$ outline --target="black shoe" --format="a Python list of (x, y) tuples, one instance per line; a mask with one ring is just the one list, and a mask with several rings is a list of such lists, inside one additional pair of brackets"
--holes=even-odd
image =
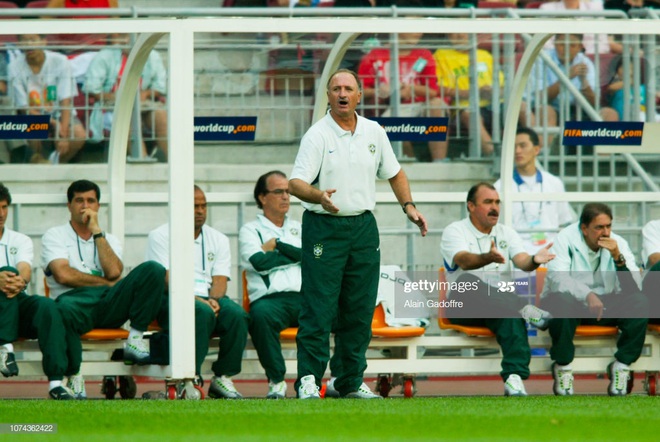
[(0, 351), (0, 373), (5, 377), (17, 376), (19, 373), (19, 369), (17, 364), (15, 360), (15, 356), (13, 352), (8, 352), (3, 347)]
[(58, 386), (50, 390), (49, 393), (50, 398), (57, 400), (74, 400), (76, 399), (74, 394), (71, 390), (67, 388), (62, 386)]

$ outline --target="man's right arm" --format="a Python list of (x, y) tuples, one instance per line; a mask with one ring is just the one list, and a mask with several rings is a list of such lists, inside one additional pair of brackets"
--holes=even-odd
[(104, 286), (113, 285), (113, 282), (109, 281), (103, 277), (85, 273), (71, 267), (67, 259), (57, 259), (52, 261), (48, 264), (47, 269), (53, 276), (56, 282), (62, 285), (73, 288), (92, 286)]
[[(241, 258), (245, 267), (248, 263), (258, 272), (266, 273), (273, 269), (284, 266), (290, 265), (300, 261), (300, 259), (296, 260), (286, 254), (275, 249), (284, 245), (284, 244), (277, 245), (274, 237), (263, 244), (257, 231), (248, 226), (244, 226), (239, 233), (239, 241), (241, 253)], [(296, 247), (287, 244), (287, 250), (293, 253), (294, 251), (289, 248), (301, 250)]]
[(455, 264), (456, 264), (463, 270), (473, 270), (481, 268), (492, 263), (502, 263), (506, 262), (503, 256), (496, 248), (493, 240), (489, 252), (477, 254), (466, 251), (461, 251), (455, 254), (453, 259)]

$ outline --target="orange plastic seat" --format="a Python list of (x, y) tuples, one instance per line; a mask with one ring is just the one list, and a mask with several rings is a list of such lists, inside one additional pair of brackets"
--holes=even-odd
[(648, 330), (654, 332), (655, 332), (660, 334), (660, 324), (648, 324)]
[(379, 304), (374, 311), (374, 316), (372, 320), (372, 336), (384, 338), (405, 338), (422, 336), (425, 332), (425, 327), (408, 326), (396, 327), (388, 326), (385, 320), (385, 313), (382, 304)]
[(129, 334), (128, 330), (122, 329), (94, 329), (89, 332), (82, 335), (80, 339), (87, 340), (116, 340), (127, 339)]
[[(244, 310), (249, 313), (250, 309), (250, 305), (248, 289), (247, 284), (247, 272), (243, 269), (242, 274), (243, 295), (242, 300)], [(297, 335), (298, 327), (290, 327), (285, 329), (280, 332), (280, 339), (285, 340), (295, 340)]]

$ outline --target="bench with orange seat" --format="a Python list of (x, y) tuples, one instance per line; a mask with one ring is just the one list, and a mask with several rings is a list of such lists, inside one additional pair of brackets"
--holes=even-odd
[[(577, 353), (573, 365), (575, 372), (602, 372), (611, 360), (615, 350), (615, 339), (618, 335), (618, 327), (606, 326), (579, 325), (576, 330), (575, 344), (577, 348), (597, 348), (604, 349), (606, 354)], [(632, 367), (638, 370), (646, 370), (647, 374), (645, 384), (649, 393), (655, 393), (655, 383), (660, 365), (660, 325), (649, 325), (649, 331), (642, 356)], [(444, 315), (443, 309), (439, 309), (438, 318), (439, 327), (443, 330), (450, 330), (465, 337), (466, 344), (465, 348), (482, 348), (486, 345), (474, 345), (474, 337), (491, 344), (487, 346), (499, 350), (493, 333), (487, 327), (464, 326), (453, 324)], [(531, 348), (549, 348), (551, 343), (548, 333), (539, 331), (537, 336), (529, 336)], [(547, 357), (533, 357), (530, 366), (531, 372), (549, 372), (551, 360)], [(538, 305), (546, 275), (548, 269), (540, 268), (536, 270), (536, 304)], [(444, 268), (440, 268), (438, 275), (439, 282), (447, 282)], [(479, 365), (479, 361), (486, 358), (470, 358), (469, 364)], [(446, 299), (446, 291), (440, 289), (439, 300)], [(481, 373), (485, 371), (478, 367), (467, 370), (474, 372)]]

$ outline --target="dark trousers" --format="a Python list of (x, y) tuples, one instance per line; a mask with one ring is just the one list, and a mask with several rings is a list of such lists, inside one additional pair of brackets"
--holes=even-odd
[(370, 211), (357, 216), (345, 217), (321, 215), (306, 211), (303, 216), (302, 251), (302, 299), (297, 338), (298, 356), (298, 376), (295, 387), (300, 386), (300, 378), (312, 374), (319, 387), (329, 361), (329, 336), (336, 317), (335, 340), (335, 357), (339, 358), (340, 371), (335, 382), (335, 388), (343, 395), (358, 389), (367, 366), (365, 354), (371, 339), (371, 326), (379, 282), (380, 255), (378, 230), (374, 216)]
[[(218, 357), (211, 367), (216, 376), (232, 376), (240, 373), (241, 369), (243, 352), (247, 341), (248, 321), (248, 316), (241, 306), (226, 296), (218, 300), (220, 308), (217, 317), (207, 304), (195, 298), (195, 368), (197, 376), (201, 374), (201, 367), (209, 351), (209, 341), (213, 335), (218, 335), (220, 339)], [(158, 318), (159, 325), (165, 330), (169, 330), (169, 297), (164, 296)]]
[(617, 351), (614, 356), (621, 363), (630, 364), (636, 361), (639, 357), (643, 348), (648, 320), (644, 318), (617, 318), (607, 317), (607, 311), (615, 312), (628, 311), (633, 312), (632, 316), (640, 316), (636, 313), (647, 311), (648, 304), (644, 296), (639, 292), (624, 292), (599, 297), (606, 308), (605, 316), (599, 321), (592, 317), (586, 306), (572, 295), (563, 293), (550, 293), (542, 300), (541, 308), (547, 310), (554, 316), (550, 322), (549, 331), (552, 341), (552, 346), (550, 352), (551, 359), (560, 365), (567, 365), (573, 361), (575, 353), (575, 347), (573, 341), (577, 325), (590, 325), (615, 326), (619, 328), (620, 332), (617, 342)]
[[(62, 380), (64, 375), (75, 374), (68, 370), (69, 366), (67, 354), (66, 330), (58, 309), (55, 303), (52, 299), (37, 295), (30, 296), (23, 292), (10, 299), (4, 293), (0, 292), (0, 345), (14, 342), (20, 337), (30, 339), (38, 339), (39, 346), (42, 353), (42, 368), (49, 380)], [(19, 273), (16, 269), (9, 267), (2, 267), (0, 271), (9, 271)]]
[(135, 268), (124, 278), (111, 287), (106, 286), (94, 287), (80, 287), (66, 292), (58, 297), (56, 302), (67, 330), (67, 347), (70, 365), (74, 370), (74, 374), (79, 371), (82, 360), (82, 345), (79, 336), (95, 328), (115, 328), (119, 327), (129, 320), (132, 328), (141, 331), (146, 331), (149, 325), (156, 317), (160, 309), (161, 301), (165, 288), (165, 267), (153, 261), (148, 261)]
[[(464, 313), (459, 311), (450, 317), (451, 322), (458, 325), (486, 327), (494, 333), (503, 353), (500, 375), (504, 381), (512, 374), (517, 374), (523, 379), (527, 379), (530, 373), (529, 366), (531, 355), (525, 323), (518, 311), (526, 304), (516, 293), (506, 292), (498, 292), (496, 287), (490, 287), (474, 275), (465, 273), (458, 278), (457, 282), (476, 282), (480, 289), (458, 293), (453, 291), (450, 295), (451, 299), (464, 302), (465, 309)], [(478, 318), (465, 318), (471, 313), (475, 314)], [(483, 318), (484, 314), (492, 314), (491, 318)]]
[(258, 299), (250, 305), (250, 314), (249, 331), (259, 359), (269, 381), (276, 383), (283, 381), (286, 371), (285, 362), (281, 351), (280, 332), (289, 327), (298, 327), (298, 318), (300, 310), (300, 302), (301, 298), (299, 292), (282, 292), (267, 295)]

